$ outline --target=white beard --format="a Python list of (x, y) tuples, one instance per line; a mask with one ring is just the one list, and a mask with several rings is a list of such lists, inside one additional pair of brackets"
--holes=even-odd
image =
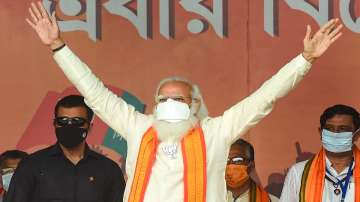
[(198, 122), (198, 118), (194, 117), (196, 116), (191, 116), (188, 120), (180, 121), (181, 122), (172, 123), (165, 121), (156, 120), (154, 121), (153, 126), (157, 133), (158, 139), (162, 142), (176, 143), (180, 141), (191, 129), (195, 127)]

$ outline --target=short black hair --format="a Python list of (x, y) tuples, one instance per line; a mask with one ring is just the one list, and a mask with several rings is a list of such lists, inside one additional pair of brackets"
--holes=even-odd
[(5, 161), (8, 159), (22, 159), (29, 155), (26, 152), (18, 150), (8, 150), (4, 152), (0, 155), (0, 167), (1, 169), (4, 168), (5, 164)]
[(249, 160), (254, 161), (255, 155), (254, 149), (252, 145), (248, 142), (243, 139), (239, 138), (241, 139), (239, 139), (232, 144), (231, 146), (235, 146), (236, 145), (241, 147), (245, 147), (245, 148), (247, 151), (249, 155)]
[(84, 97), (79, 95), (70, 95), (64, 97), (57, 102), (54, 113), (55, 117), (57, 117), (57, 114), (60, 107), (68, 108), (77, 107), (82, 107), (86, 108), (88, 121), (91, 121), (93, 117), (94, 113), (85, 103), (84, 101)]
[(324, 128), (325, 125), (327, 120), (332, 118), (336, 115), (348, 115), (352, 116), (354, 126), (356, 131), (360, 126), (359, 112), (357, 110), (350, 106), (339, 104), (337, 104), (326, 109), (320, 117), (320, 125), (321, 129)]

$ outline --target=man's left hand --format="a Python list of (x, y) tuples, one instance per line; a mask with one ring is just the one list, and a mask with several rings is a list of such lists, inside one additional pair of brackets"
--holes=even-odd
[(319, 57), (329, 48), (331, 44), (335, 42), (342, 34), (340, 31), (343, 27), (342, 24), (339, 24), (339, 19), (333, 19), (329, 21), (324, 25), (312, 36), (311, 33), (311, 29), (310, 25), (307, 25), (307, 29), (306, 34), (304, 40), (304, 48), (303, 57), (307, 60), (312, 63), (315, 59)]

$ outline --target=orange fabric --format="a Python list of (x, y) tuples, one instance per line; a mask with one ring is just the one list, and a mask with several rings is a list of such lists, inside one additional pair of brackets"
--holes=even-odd
[[(300, 202), (304, 201), (307, 202), (318, 202), (322, 201), (322, 197), (325, 178), (326, 167), (325, 156), (325, 150), (322, 148), (318, 154), (314, 157), (311, 163), (307, 178), (305, 180), (303, 183), (305, 183), (305, 190), (304, 197), (300, 197)], [(353, 149), (355, 165), (353, 173), (353, 176), (355, 184), (355, 202), (360, 202), (360, 173), (359, 168), (360, 170), (360, 151), (356, 148)]]
[(308, 177), (306, 181), (305, 194), (305, 201), (308, 202), (318, 202), (322, 201), (322, 196), (324, 184), (326, 167), (325, 157), (325, 153), (324, 149), (321, 149), (321, 150), (314, 158), (310, 167)]
[(270, 201), (268, 193), (261, 187), (257, 186), (256, 191), (256, 200), (254, 201), (259, 202), (268, 202)]
[(250, 202), (269, 202), (270, 200), (268, 193), (260, 186), (256, 184), (256, 183), (252, 181), (251, 183), (250, 196)]
[(184, 166), (184, 202), (206, 202), (206, 158), (204, 137), (200, 128), (192, 130), (188, 135), (186, 135), (181, 142), (182, 146)]
[(156, 133), (154, 129), (150, 128), (144, 135), (142, 139), (140, 147), (136, 165), (134, 178), (133, 180), (129, 197), (129, 202), (138, 202), (143, 201), (144, 196), (151, 172), (152, 166), (155, 160), (155, 156), (158, 143)]
[(355, 146), (354, 152), (355, 166), (353, 172), (353, 176), (355, 184), (355, 202), (360, 202), (360, 164), (360, 150), (356, 147)]
[[(204, 138), (201, 128), (199, 127), (192, 130), (181, 140), (181, 146), (183, 155), (184, 171), (184, 202), (205, 202), (206, 192), (206, 154)], [(141, 142), (139, 152), (137, 159), (134, 177), (131, 187), (131, 189), (128, 202), (143, 202), (145, 193), (149, 180), (151, 174), (151, 170), (155, 159), (158, 142), (156, 131), (151, 127), (144, 135)]]

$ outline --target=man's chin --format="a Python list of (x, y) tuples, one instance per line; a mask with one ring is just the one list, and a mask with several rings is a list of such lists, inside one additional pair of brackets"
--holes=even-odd
[(180, 141), (183, 136), (186, 135), (189, 130), (194, 127), (194, 125), (193, 120), (185, 120), (177, 122), (170, 122), (162, 120), (155, 120), (153, 124), (154, 129), (157, 131), (157, 134), (160, 141), (165, 142), (176, 142)]
[(236, 182), (234, 182), (230, 180), (231, 181), (227, 181), (227, 183), (226, 181), (227, 187), (234, 189), (238, 188), (242, 186), (242, 183)]
[(332, 152), (325, 149), (326, 153), (331, 156), (338, 157), (349, 156), (353, 154), (353, 151), (352, 150), (343, 152)]

